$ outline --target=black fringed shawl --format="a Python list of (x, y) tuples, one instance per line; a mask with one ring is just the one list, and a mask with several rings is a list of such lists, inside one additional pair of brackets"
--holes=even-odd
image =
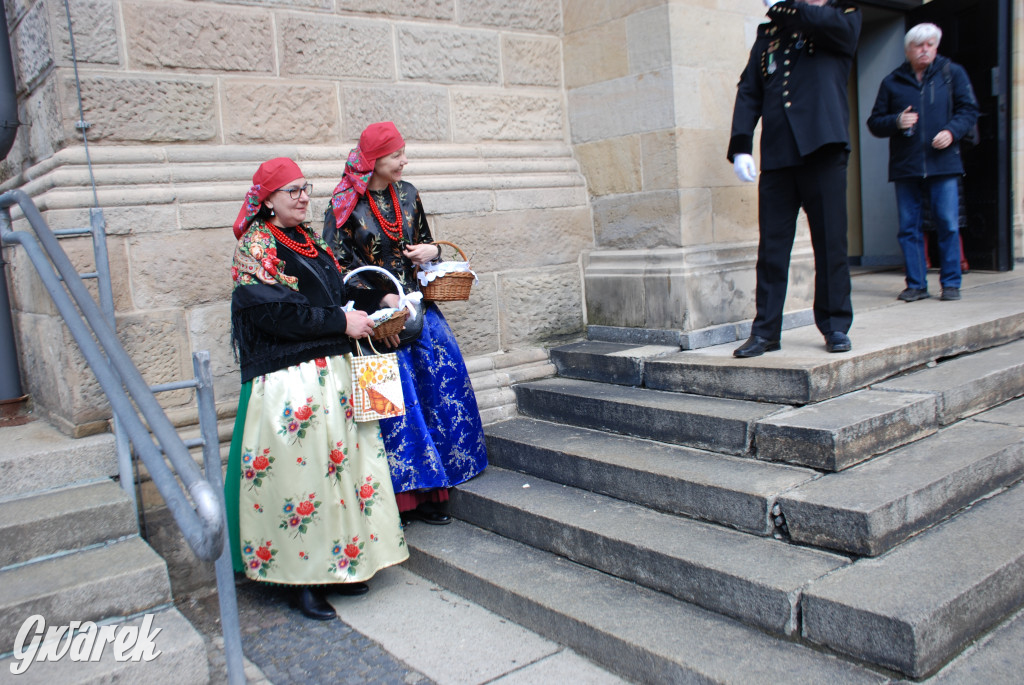
[[(232, 343), (240, 364), (243, 384), (255, 377), (314, 359), (353, 352), (353, 341), (345, 334), (346, 317), (341, 308), (351, 299), (359, 309), (371, 312), (378, 309), (383, 292), (346, 287), (334, 260), (321, 239), (308, 226), (304, 228), (313, 239), (319, 254), (312, 258), (298, 254), (276, 240), (263, 223), (256, 220), (238, 242), (232, 265), (234, 288), (232, 295)], [(284, 234), (300, 243), (306, 242), (295, 229), (286, 229)]]

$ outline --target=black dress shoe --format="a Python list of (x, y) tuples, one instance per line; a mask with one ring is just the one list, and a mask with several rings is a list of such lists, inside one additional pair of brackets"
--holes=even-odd
[(748, 358), (760, 356), (766, 352), (776, 351), (781, 349), (781, 345), (780, 341), (769, 341), (768, 339), (755, 335), (751, 335), (743, 345), (736, 349), (733, 353), (735, 357), (744, 358)]
[(324, 597), (309, 587), (303, 587), (297, 591), (294, 602), (298, 609), (308, 618), (315, 620), (330, 620), (337, 617), (335, 610), (324, 598)]
[(419, 520), (432, 525), (446, 525), (452, 522), (452, 517), (447, 513), (446, 506), (428, 502), (421, 505), (411, 512), (406, 512), (406, 514), (411, 514), (414, 520)]
[(826, 347), (827, 351), (831, 353), (846, 352), (852, 350), (852, 344), (848, 336), (843, 332), (833, 331), (825, 335)]

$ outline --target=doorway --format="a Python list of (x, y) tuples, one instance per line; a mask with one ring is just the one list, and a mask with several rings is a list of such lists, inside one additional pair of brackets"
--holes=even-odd
[(852, 260), (866, 266), (903, 264), (896, 236), (898, 226), (894, 190), (887, 180), (888, 140), (873, 137), (865, 128), (881, 79), (904, 60), (903, 37), (908, 28), (922, 22), (933, 22), (944, 31), (938, 52), (964, 67), (969, 74), (981, 111), (978, 124), (982, 142), (972, 149), (961, 146), (965, 170), (962, 234), (965, 255), (972, 269), (1009, 271), (1013, 264), (1011, 200), (1010, 104), (1012, 26), (1010, 0), (935, 0), (924, 5), (904, 0), (861, 2), (864, 21), (857, 62), (857, 120), (860, 127), (862, 242), (862, 255)]

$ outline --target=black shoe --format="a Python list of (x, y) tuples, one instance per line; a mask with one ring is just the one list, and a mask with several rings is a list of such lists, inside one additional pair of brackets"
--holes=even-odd
[(906, 288), (899, 294), (897, 299), (906, 302), (912, 302), (929, 298), (930, 295), (927, 290), (911, 288)]
[(946, 301), (952, 301), (961, 299), (960, 289), (955, 287), (948, 287), (943, 289), (939, 300)]
[(342, 596), (357, 596), (365, 594), (370, 590), (367, 584), (363, 582), (353, 582), (351, 583), (344, 583), (331, 586), (330, 590)]
[(440, 505), (428, 502), (420, 505), (412, 512), (408, 512), (414, 514), (415, 518), (431, 525), (446, 525), (451, 523), (452, 517), (448, 514), (446, 505)]
[(826, 348), (829, 353), (847, 352), (852, 349), (852, 344), (848, 336), (843, 332), (833, 331), (825, 335)]
[(293, 601), (296, 607), (308, 618), (315, 620), (328, 620), (335, 619), (337, 615), (333, 607), (319, 594), (309, 587), (304, 587), (299, 589)]
[(780, 341), (770, 341), (765, 338), (755, 335), (751, 335), (745, 343), (734, 351), (734, 356), (741, 358), (748, 358), (760, 356), (766, 352), (776, 351), (781, 349), (781, 345)]

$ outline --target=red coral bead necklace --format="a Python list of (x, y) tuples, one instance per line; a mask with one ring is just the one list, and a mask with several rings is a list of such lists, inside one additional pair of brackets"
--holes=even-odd
[(367, 193), (368, 202), (372, 213), (378, 222), (385, 234), (394, 241), (400, 241), (402, 237), (402, 214), (396, 189), (393, 183), (388, 186), (390, 191), (392, 202), (396, 217), (394, 221), (387, 221), (380, 210), (373, 196), (372, 192)]
[(300, 226), (296, 226), (296, 231), (305, 239), (304, 243), (299, 243), (285, 235), (281, 229), (272, 223), (268, 223), (271, 232), (278, 241), (296, 253), (311, 258), (315, 258), (318, 254), (318, 250), (309, 235), (304, 232)]

